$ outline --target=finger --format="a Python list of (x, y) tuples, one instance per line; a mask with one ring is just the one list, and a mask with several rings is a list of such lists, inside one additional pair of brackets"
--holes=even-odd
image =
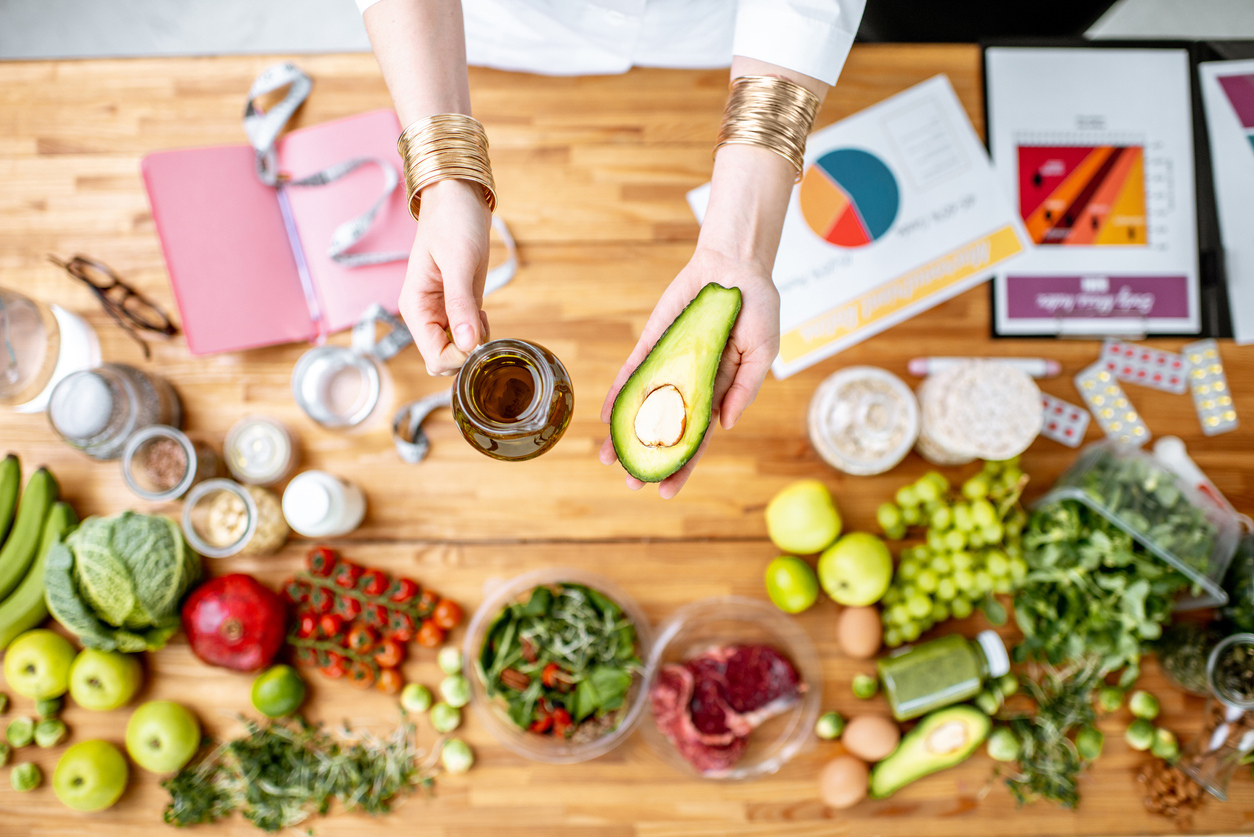
[(647, 484), (629, 475), (628, 474), (625, 478), (626, 487), (633, 491), (638, 491)]
[(743, 413), (754, 401), (770, 369), (773, 358), (766, 358), (766, 351), (756, 350), (742, 356), (732, 383), (720, 403), (721, 425), (726, 431), (733, 428)]
[(601, 446), (598, 457), (600, 462), (604, 465), (613, 465), (618, 461), (612, 438), (607, 437)]
[(486, 311), (481, 310), (479, 311), (482, 328), (482, 338), (484, 342), (491, 340), (489, 323)]
[(698, 449), (682, 468), (659, 484), (659, 496), (666, 500), (673, 499), (683, 487), (691, 476), (697, 464), (711, 441), (715, 426), (718, 422), (718, 415), (714, 414), (706, 433)]
[(448, 325), (455, 345), (464, 353), (469, 353), (482, 341), (485, 330), (481, 314), (482, 286), (480, 259), (467, 248), (455, 248), (439, 256), (439, 266), (443, 281), (443, 293)]
[(411, 259), (407, 277), (399, 298), (399, 309), (419, 351), (423, 357), (429, 374), (435, 376), (447, 374), (459, 368), (465, 357), (450, 342), (446, 331), (445, 308), (442, 295), (438, 290), (440, 281), (434, 264), (426, 253), (420, 254), (416, 252)]

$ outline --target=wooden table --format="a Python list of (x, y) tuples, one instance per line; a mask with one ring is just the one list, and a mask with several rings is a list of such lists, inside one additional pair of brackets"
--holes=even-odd
[[(400, 463), (383, 428), (354, 436), (319, 430), (297, 410), (289, 394), (290, 369), (305, 347), (298, 345), (193, 359), (181, 341), (155, 345), (150, 368), (171, 379), (185, 400), (189, 430), (217, 442), (244, 413), (272, 414), (299, 431), (306, 467), (326, 468), (366, 487), (371, 511), (363, 527), (337, 545), (358, 561), (409, 574), (474, 609), (486, 580), (549, 565), (580, 567), (608, 574), (635, 597), (655, 623), (686, 602), (722, 593), (763, 597), (761, 573), (776, 551), (766, 538), (762, 510), (773, 493), (798, 477), (819, 477), (833, 490), (850, 529), (873, 528), (875, 506), (926, 468), (916, 455), (888, 475), (857, 479), (831, 470), (813, 453), (805, 435), (805, 408), (818, 381), (842, 366), (870, 362), (905, 376), (907, 358), (918, 355), (1046, 355), (1062, 360), (1065, 376), (1042, 384), (1052, 394), (1076, 401), (1070, 377), (1098, 355), (1096, 342), (989, 341), (987, 290), (980, 287), (786, 381), (767, 380), (756, 403), (732, 433), (718, 433), (690, 484), (672, 502), (624, 489), (621, 472), (595, 461), (605, 430), (598, 419), (602, 397), (666, 284), (690, 256), (697, 231), (683, 194), (710, 177), (710, 149), (725, 96), (726, 72), (643, 71), (603, 78), (550, 78), (477, 70), (472, 73), (474, 108), (491, 134), (502, 212), (518, 239), (522, 264), (516, 281), (486, 303), (497, 336), (524, 336), (552, 348), (570, 368), (577, 394), (575, 417), (561, 445), (539, 460), (518, 464), (495, 463), (466, 446), (445, 414), (428, 424), (434, 452), (420, 468)], [(413, 798), (386, 820), (341, 815), (313, 822), (318, 834), (551, 835), (856, 834), (860, 835), (1119, 834), (1175, 831), (1174, 824), (1145, 814), (1135, 772), (1144, 759), (1121, 742), (1127, 710), (1105, 724), (1108, 752), (1085, 780), (1079, 813), (1040, 804), (1019, 812), (982, 753), (955, 769), (909, 786), (891, 799), (836, 813), (817, 800), (815, 775), (840, 746), (818, 745), (767, 780), (732, 785), (688, 780), (667, 767), (638, 737), (597, 762), (565, 767), (528, 763), (497, 744), (470, 715), (463, 732), (479, 756), (470, 775), (439, 780), (432, 799)], [(144, 365), (138, 349), (98, 310), (92, 297), (44, 260), (45, 254), (88, 253), (112, 265), (171, 310), (175, 308), (137, 163), (150, 150), (243, 141), (239, 118), (248, 83), (273, 57), (0, 63), (0, 283), (77, 310), (97, 328), (108, 360)], [(1227, 435), (1204, 439), (1188, 399), (1135, 388), (1132, 395), (1154, 433), (1185, 437), (1196, 460), (1240, 509), (1254, 511), (1254, 353), (1228, 344), (1222, 350), (1245, 426)], [(858, 46), (819, 118), (823, 126), (938, 73), (947, 73), (978, 131), (983, 129), (978, 50), (972, 46)], [(22, 796), (0, 781), (0, 833), (7, 835), (161, 835), (164, 794), (155, 777), (136, 770), (123, 801), (106, 813), (81, 817), (60, 806), (48, 788)], [(57, 442), (44, 416), (0, 415), (0, 446), (20, 452), (28, 469), (48, 463), (81, 516), (144, 507), (125, 490), (117, 464), (93, 462)], [(148, 659), (143, 699), (170, 698), (188, 702), (214, 734), (236, 731), (235, 714), (249, 709), (250, 678), (202, 665), (180, 637)], [(296, 58), (316, 83), (298, 121), (305, 126), (390, 104), (371, 55)], [(832, 639), (836, 606), (824, 601), (798, 618), (823, 654), (825, 706), (847, 714), (887, 711), (882, 701), (860, 704), (849, 693), (850, 677), (872, 666), (843, 658)], [(395, 720), (395, 699), (310, 675), (310, 716), (387, 730)], [(1242, 769), (1227, 804), (1209, 803), (1194, 822), (1199, 831), (1254, 831), (1254, 780)], [(1162, 697), (1164, 722), (1186, 741), (1195, 731), (1202, 702), (1168, 686), (1151, 661), (1143, 682)], [(247, 571), (275, 584), (296, 569), (309, 544), (295, 539), (277, 558), (209, 562), (211, 572)], [(1023, 457), (1036, 497), (1071, 460), (1074, 452), (1042, 438)], [(64, 713), (76, 741), (98, 736), (120, 743), (128, 710), (96, 714), (72, 706)], [(435, 392), (449, 382), (427, 378), (415, 350), (391, 362), (399, 400)], [(433, 685), (439, 680), (432, 652), (420, 651), (405, 666), (406, 677)], [(32, 755), (50, 775), (60, 749)], [(219, 833), (254, 833), (233, 819)]]

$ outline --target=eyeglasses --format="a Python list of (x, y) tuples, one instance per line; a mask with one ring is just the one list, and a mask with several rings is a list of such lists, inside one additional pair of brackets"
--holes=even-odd
[(54, 256), (48, 255), (49, 261), (62, 268), (74, 278), (88, 285), (96, 296), (105, 312), (140, 345), (147, 360), (151, 357), (149, 346), (137, 332), (138, 329), (168, 337), (178, 334), (179, 330), (164, 311), (154, 302), (125, 282), (107, 265), (77, 254), (66, 263)]

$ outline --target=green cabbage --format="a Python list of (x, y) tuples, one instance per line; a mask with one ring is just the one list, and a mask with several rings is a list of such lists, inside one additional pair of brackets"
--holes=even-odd
[(194, 583), (200, 578), (200, 557), (186, 546), (178, 525), (168, 517), (144, 515), (128, 511), (116, 516), (87, 518), (63, 543), (55, 545), (48, 555), (45, 576), (47, 606), (56, 620), (78, 636), (84, 646), (111, 651), (135, 652), (160, 648), (179, 629), (179, 604)]

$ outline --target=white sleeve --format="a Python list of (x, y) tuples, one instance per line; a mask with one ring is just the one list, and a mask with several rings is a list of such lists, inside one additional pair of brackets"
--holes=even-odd
[(355, 0), (357, 6), (360, 12), (364, 14), (367, 9), (381, 0)]
[(739, 0), (733, 49), (733, 54), (765, 61), (812, 77), (831, 85), (836, 82), (855, 37), (866, 0)]

